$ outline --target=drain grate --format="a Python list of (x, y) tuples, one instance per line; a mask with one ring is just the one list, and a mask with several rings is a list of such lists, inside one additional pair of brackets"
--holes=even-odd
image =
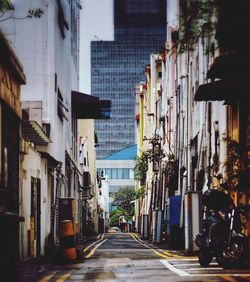
[(115, 277), (114, 273), (112, 272), (95, 272), (91, 273), (87, 273), (83, 275), (85, 276), (82, 278), (87, 279), (114, 279)]

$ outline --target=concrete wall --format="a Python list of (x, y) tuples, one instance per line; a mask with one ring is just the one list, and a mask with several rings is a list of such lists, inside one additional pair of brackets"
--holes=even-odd
[(28, 230), (30, 230), (31, 202), (31, 177), (41, 179), (41, 243), (41, 253), (43, 256), (44, 252), (45, 239), (48, 235), (50, 230), (50, 220), (47, 219), (50, 218), (49, 199), (49, 195), (47, 179), (47, 165), (45, 161), (41, 159), (40, 154), (30, 146), (29, 149), (29, 153), (26, 155), (22, 155), (21, 160), (22, 169), (21, 172), (21, 182), (20, 205), (20, 214), (25, 217), (25, 221), (21, 225), (21, 236), (20, 253), (21, 257), (24, 258), (28, 256)]
[[(78, 62), (79, 41), (76, 42), (76, 58), (73, 57), (71, 25), (71, 12), (70, 1), (64, 0), (60, 0), (64, 13), (64, 18), (68, 25), (68, 29), (64, 25), (64, 39), (58, 25), (58, 2), (45, 0), (21, 1), (13, 1), (14, 10), (7, 11), (4, 17), (12, 17), (0, 23), (0, 27), (12, 46), (23, 65), (26, 77), (26, 83), (21, 90), (21, 98), (23, 105), (32, 107), (31, 118), (36, 120), (39, 124), (50, 123), (50, 138), (52, 142), (45, 146), (36, 146), (35, 150), (30, 148), (28, 155), (22, 156), (23, 160), (23, 164), (21, 209), (25, 216), (25, 223), (22, 223), (21, 236), (23, 243), (21, 254), (23, 257), (27, 257), (27, 234), (30, 224), (29, 220), (30, 212), (30, 180), (31, 176), (41, 178), (41, 250), (43, 255), (44, 251), (45, 239), (49, 233), (50, 227), (48, 219), (50, 215), (50, 188), (47, 182), (48, 178), (47, 166), (44, 159), (35, 151), (44, 151), (48, 153), (56, 160), (62, 162), (62, 174), (65, 174), (65, 152), (67, 151), (71, 158), (77, 163), (77, 153), (74, 160), (73, 149), (73, 143), (77, 145), (77, 137), (72, 135), (71, 110), (71, 90), (78, 90), (78, 84), (79, 80), (78, 71), (79, 67)], [(63, 100), (66, 117), (61, 120), (58, 115), (58, 95), (59, 89)], [(35, 10), (40, 8), (43, 12), (39, 18), (33, 17), (27, 17), (29, 10)], [(61, 185), (61, 196), (67, 195), (66, 190), (68, 185)], [(32, 106), (40, 104), (36, 109)], [(72, 190), (76, 187), (71, 186)]]

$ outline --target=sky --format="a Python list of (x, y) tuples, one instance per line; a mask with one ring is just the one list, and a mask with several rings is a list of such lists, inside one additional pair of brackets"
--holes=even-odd
[(94, 40), (113, 40), (114, 36), (113, 19), (113, 0), (82, 0), (82, 5), (80, 27), (80, 88), (79, 90), (84, 93), (91, 94), (91, 86), (90, 63), (90, 42)]

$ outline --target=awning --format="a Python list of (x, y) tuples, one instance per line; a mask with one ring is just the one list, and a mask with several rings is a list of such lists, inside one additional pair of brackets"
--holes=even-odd
[(219, 78), (226, 78), (245, 77), (250, 75), (250, 67), (249, 69), (250, 62), (250, 58), (249, 54), (235, 53), (230, 53), (232, 54), (223, 55), (215, 58), (209, 70), (208, 69), (207, 77), (212, 79)]
[(30, 141), (36, 145), (46, 145), (49, 143), (51, 143), (51, 141), (45, 133), (41, 127), (36, 121), (24, 120), (22, 122), (22, 134), (25, 138), (26, 139)]
[(62, 163), (62, 162), (57, 160), (53, 157), (47, 152), (39, 151), (39, 153), (40, 153), (42, 157), (47, 159), (50, 166), (51, 167), (56, 167), (57, 165), (61, 165)]
[(101, 114), (100, 119), (110, 119), (111, 117), (111, 100), (100, 100), (100, 106)]
[(224, 101), (228, 103), (238, 98), (243, 98), (247, 100), (249, 99), (250, 93), (250, 82), (246, 80), (238, 79), (240, 80), (232, 80), (234, 79), (229, 80), (223, 79), (224, 80), (220, 80), (205, 84), (199, 86), (195, 94), (194, 100), (197, 101)]
[(78, 119), (109, 119), (110, 117), (111, 101), (109, 100), (99, 100), (99, 98), (95, 96), (91, 95), (90, 95), (76, 91), (72, 91), (72, 97), (71, 95), (72, 101), (72, 110)]

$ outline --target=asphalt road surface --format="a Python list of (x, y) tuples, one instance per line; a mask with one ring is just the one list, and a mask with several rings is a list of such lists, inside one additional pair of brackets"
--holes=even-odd
[(196, 257), (191, 257), (183, 256), (177, 253), (157, 248), (152, 245), (145, 244), (136, 234), (121, 233), (111, 234), (107, 233), (95, 241), (83, 247), (82, 251), (85, 257), (84, 261), (81, 263), (70, 264), (57, 266), (43, 275), (39, 281), (109, 281), (148, 281), (152, 282), (163, 281), (169, 281), (173, 282), (178, 281), (227, 281), (231, 282), (238, 281), (250, 281), (250, 269), (237, 269), (225, 270), (220, 268), (215, 261), (207, 268), (201, 268)]

